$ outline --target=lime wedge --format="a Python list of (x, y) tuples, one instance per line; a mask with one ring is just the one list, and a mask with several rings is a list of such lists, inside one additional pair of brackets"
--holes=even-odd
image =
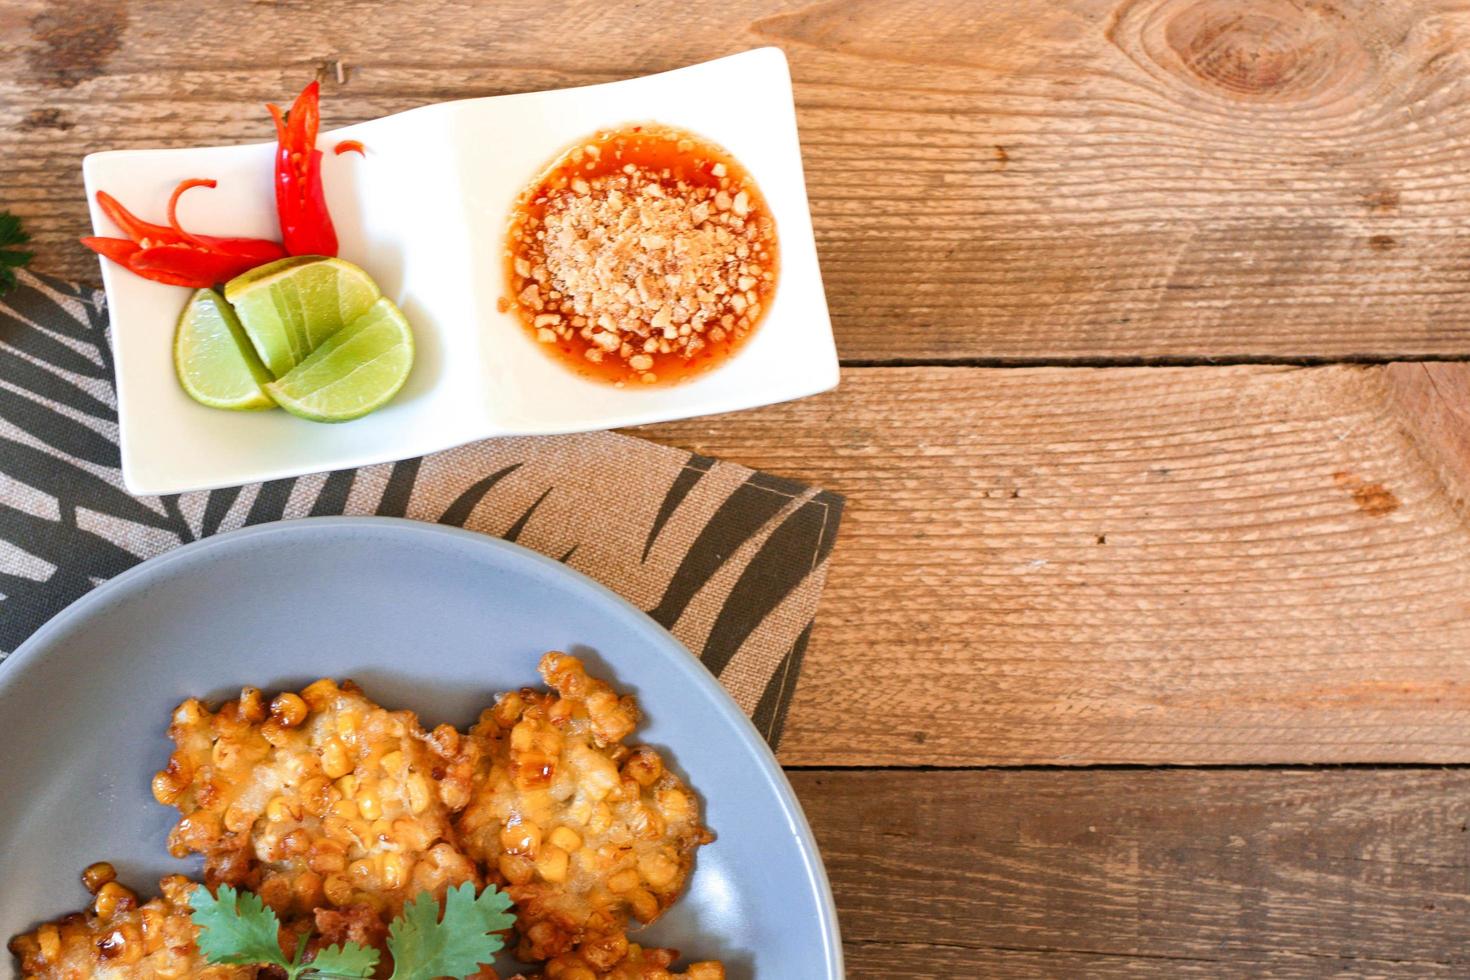
[(299, 364), (326, 339), (364, 314), (382, 294), (364, 269), (335, 257), (287, 257), (250, 271), (226, 283), (224, 292), (264, 364), (277, 379)]
[(273, 379), (258, 357), (234, 312), (226, 301), (213, 289), (199, 289), (191, 297), (178, 323), (174, 343), (174, 359), (177, 376), (184, 390), (195, 400), (210, 407), (237, 410), (256, 410), (274, 407), (274, 403), (262, 388)]
[(362, 315), (326, 339), (290, 371), (265, 387), (274, 401), (290, 413), (318, 422), (343, 422), (363, 416), (387, 403), (404, 384), (413, 362), (414, 348), (412, 333), (402, 313), (392, 301), (382, 296)]

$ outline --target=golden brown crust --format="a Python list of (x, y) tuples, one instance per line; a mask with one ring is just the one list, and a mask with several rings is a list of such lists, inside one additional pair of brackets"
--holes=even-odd
[(554, 694), (527, 689), (504, 695), (484, 713), (468, 737), (478, 762), (469, 804), (456, 821), (465, 852), (481, 863), (490, 879), (500, 881), (516, 904), (520, 959), (539, 962), (564, 954), (585, 940), (621, 936), (630, 920), (652, 922), (678, 897), (690, 872), (697, 847), (713, 838), (701, 824), (697, 799), (652, 748), (622, 745), (639, 720), (635, 701), (587, 674), (580, 660), (562, 653), (547, 653), (539, 670)]
[(195, 852), (205, 856), (205, 882), (250, 888), (286, 919), (311, 916), (317, 909), (338, 910), (359, 920), (364, 906), (388, 921), (414, 896), (425, 889), (441, 896), (454, 883), (479, 880), (474, 866), (456, 845), (450, 814), (466, 801), (473, 761), (449, 725), (425, 734), (412, 711), (390, 712), (366, 698), (354, 684), (320, 680), (297, 694), (283, 693), (267, 704), (260, 692), (250, 687), (212, 713), (198, 700), (185, 701), (175, 712), (169, 734), (178, 747), (152, 784), (158, 801), (177, 807), (182, 815), (169, 837), (170, 852), (179, 858)]
[(187, 899), (198, 885), (179, 875), (165, 877), (160, 882), (161, 897), (141, 903), (135, 893), (117, 883), (111, 874), (96, 875), (96, 864), (88, 869), (87, 883), (98, 885), (92, 908), (75, 913), (12, 938), (8, 947), (20, 962), (25, 980), (162, 980), (166, 978), (196, 978), (200, 980), (253, 980), (258, 974), (256, 967), (208, 966), (195, 946), (196, 931)]
[(600, 943), (596, 948), (584, 946), (556, 957), (545, 964), (540, 975), (545, 980), (725, 980), (725, 969), (718, 961), (693, 962), (681, 972), (673, 972), (671, 966), (678, 958), (678, 951), (670, 949), (648, 949), (621, 938), (620, 942)]

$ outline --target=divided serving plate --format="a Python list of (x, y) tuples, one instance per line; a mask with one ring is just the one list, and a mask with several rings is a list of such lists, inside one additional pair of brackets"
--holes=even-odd
[[(789, 71), (780, 49), (763, 48), (663, 74), (579, 88), (440, 103), (322, 134), (324, 185), (345, 258), (364, 267), (405, 311), (415, 331), (417, 363), (396, 400), (368, 417), (340, 425), (313, 424), (281, 412), (226, 412), (197, 405), (184, 394), (174, 377), (171, 336), (188, 292), (142, 279), (102, 260), (115, 354), (123, 478), (133, 494), (174, 493), (365, 465), (416, 456), (487, 437), (591, 431), (744, 409), (819, 393), (837, 385), (838, 367), (805, 190)], [(601, 129), (648, 120), (689, 129), (721, 145), (745, 165), (758, 183), (776, 219), (782, 260), (776, 298), (754, 336), (724, 365), (679, 385), (619, 388), (579, 377), (541, 351), (510, 312), (502, 312), (504, 235), (515, 198), (564, 148)], [(96, 235), (118, 235), (94, 200), (103, 189), (147, 219), (158, 220), (172, 187), (185, 178), (215, 178), (218, 188), (186, 195), (180, 206), (182, 224), (198, 233), (277, 238), (272, 178), (274, 143), (226, 147), (109, 151), (86, 156), (83, 171)], [(342, 138), (362, 141), (367, 155), (330, 153)], [(261, 132), (270, 133), (269, 117), (261, 106)]]

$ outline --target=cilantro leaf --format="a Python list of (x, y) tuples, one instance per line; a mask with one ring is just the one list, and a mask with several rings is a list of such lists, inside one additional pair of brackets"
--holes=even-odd
[[(427, 891), (406, 904), (390, 928), (388, 946), (396, 964), (392, 980), (434, 980), (441, 977), (464, 977), (476, 973), (482, 964), (489, 964), (503, 945), (503, 938), (493, 933), (512, 926), (511, 899), (490, 885), (477, 898), (472, 882), (448, 890), (441, 919), (439, 902)], [(198, 930), (197, 946), (207, 963), (223, 965), (266, 964), (282, 968), (290, 980), (322, 978), (371, 978), (380, 958), (378, 951), (351, 942), (319, 950), (311, 963), (301, 962), (310, 936), (300, 935), (294, 957), (287, 958), (279, 947), (279, 918), (257, 895), (221, 885), (217, 896), (201, 885), (191, 894), (192, 919)]]
[(473, 883), (466, 882), (447, 891), (441, 920), (438, 902), (428, 893), (422, 893), (406, 905), (390, 927), (388, 947), (394, 958), (395, 970), (390, 980), (432, 980), (439, 977), (464, 977), (475, 973), (482, 964), (489, 964), (503, 945), (503, 938), (492, 932), (509, 928), (515, 917), (506, 911), (511, 903), (509, 897), (490, 886), (476, 899)]
[(334, 945), (318, 951), (313, 961), (304, 967), (308, 970), (313, 970), (323, 975), (334, 977), (364, 978), (372, 976), (380, 958), (377, 950), (349, 942), (341, 946)]
[(7, 211), (0, 211), (0, 296), (13, 289), (17, 283), (14, 269), (22, 267), (29, 263), (33, 257), (33, 253), (13, 247), (26, 244), (30, 240), (29, 236), (23, 229), (19, 218)]
[(219, 886), (217, 898), (202, 884), (191, 894), (192, 920), (198, 929), (197, 945), (207, 961), (215, 964), (232, 965), (271, 964), (291, 971), (293, 965), (281, 951), (278, 938), (279, 922), (274, 911), (266, 907), (259, 897), (250, 892), (238, 893), (232, 886)]

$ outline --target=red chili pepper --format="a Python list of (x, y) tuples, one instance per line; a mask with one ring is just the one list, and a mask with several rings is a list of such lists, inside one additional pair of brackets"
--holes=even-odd
[(355, 152), (365, 157), (365, 147), (363, 142), (353, 139), (339, 141), (334, 147), (334, 155), (340, 155), (346, 152)]
[(276, 124), (278, 139), (275, 173), (275, 185), (279, 222), (286, 251), (292, 255), (317, 255), (336, 256), (338, 249), (338, 241), (327, 207), (322, 184), (321, 165), (322, 153), (315, 146), (319, 125), (319, 82), (313, 81), (300, 93), (286, 116), (275, 104), (267, 106)]
[(168, 204), (168, 225), (158, 225), (139, 219), (108, 194), (98, 191), (97, 199), (104, 213), (127, 234), (130, 238), (84, 237), (81, 243), (143, 277), (166, 284), (199, 288), (211, 286), (286, 255), (280, 244), (266, 240), (195, 235), (184, 230), (178, 221), (176, 213), (178, 199), (184, 191), (197, 186), (216, 187), (214, 180), (186, 180), (176, 188)]
[(106, 237), (82, 237), (80, 242), (99, 254), (125, 266), (129, 264), (133, 255), (140, 250), (140, 246), (131, 240)]

